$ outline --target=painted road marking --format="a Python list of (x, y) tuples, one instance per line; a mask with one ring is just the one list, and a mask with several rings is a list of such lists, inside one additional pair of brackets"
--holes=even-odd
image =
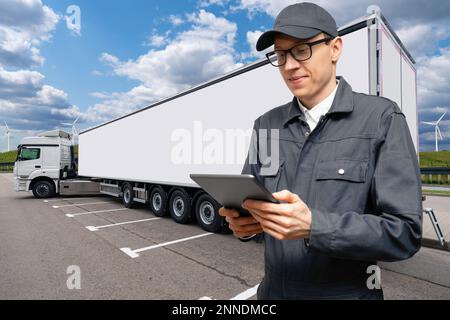
[(259, 284), (241, 293), (230, 299), (231, 300), (247, 300), (253, 296), (256, 295)]
[(112, 212), (121, 211), (130, 210), (126, 208), (120, 208), (118, 209), (103, 210), (88, 212), (77, 213), (71, 214), (66, 214), (66, 217), (72, 218), (76, 216), (86, 215), (99, 213)]
[(139, 253), (141, 252), (150, 250), (166, 246), (173, 244), (187, 241), (207, 236), (215, 234), (213, 233), (205, 233), (198, 235), (194, 236), (180, 239), (151, 246), (133, 250), (129, 248), (121, 248), (120, 250), (132, 258), (136, 258), (139, 257)]
[(53, 206), (52, 207), (56, 209), (65, 207), (78, 206), (87, 205), (102, 204), (111, 203), (111, 204), (114, 202), (93, 202), (89, 203), (85, 203), (71, 204), (67, 205)]
[[(232, 298), (229, 300), (247, 300), (257, 294), (257, 290), (260, 284), (259, 284), (255, 286), (249, 289), (248, 289)], [(212, 297), (204, 296), (202, 297), (201, 297), (197, 300), (217, 300)]]
[(88, 199), (103, 198), (100, 196), (96, 196), (98, 197), (82, 197), (66, 198), (62, 198), (47, 200), (43, 200), (44, 203), (55, 202), (62, 201), (79, 200), (83, 199)]
[(159, 218), (154, 218), (138, 220), (125, 222), (113, 224), (106, 225), (100, 226), (86, 226), (86, 230), (87, 229), (90, 231), (97, 231), (100, 229), (104, 228), (117, 226), (122, 225), (137, 223), (141, 222), (158, 220), (162, 218), (157, 217)]

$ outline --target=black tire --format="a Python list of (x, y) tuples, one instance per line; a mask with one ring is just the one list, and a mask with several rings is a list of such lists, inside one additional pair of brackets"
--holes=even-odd
[(206, 231), (216, 233), (221, 232), (223, 227), (224, 219), (218, 212), (221, 206), (208, 194), (203, 194), (197, 199), (195, 207), (195, 213), (197, 221), (201, 228)]
[(35, 197), (40, 199), (45, 198), (50, 198), (54, 196), (55, 196), (55, 186), (52, 182), (46, 181), (39, 181), (34, 184), (32, 191)]
[(155, 215), (155, 216), (159, 217), (163, 217), (167, 215), (167, 209), (168, 201), (166, 192), (164, 191), (162, 187), (158, 186), (154, 188), (153, 188), (152, 192), (151, 192), (149, 200), (149, 204), (150, 208)]
[(132, 185), (130, 183), (126, 183), (123, 187), (122, 190), (122, 201), (125, 207), (128, 208), (133, 208), (134, 204), (134, 200), (133, 202), (134, 197), (134, 193)]
[(169, 209), (172, 219), (176, 222), (181, 224), (185, 224), (189, 222), (191, 217), (191, 200), (187, 192), (182, 189), (176, 189), (171, 195), (169, 202)]

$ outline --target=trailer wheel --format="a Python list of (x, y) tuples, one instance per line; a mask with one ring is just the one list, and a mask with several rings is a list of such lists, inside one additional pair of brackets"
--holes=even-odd
[(172, 194), (170, 198), (169, 205), (169, 209), (172, 219), (178, 223), (184, 224), (188, 223), (190, 219), (191, 207), (190, 198), (186, 191), (180, 189), (176, 189)]
[(218, 213), (220, 206), (212, 197), (207, 194), (203, 194), (197, 199), (195, 208), (195, 212), (198, 223), (202, 229), (206, 231), (216, 233), (221, 231), (224, 219)]
[(127, 183), (123, 186), (122, 193), (122, 199), (123, 203), (126, 208), (132, 208), (134, 204), (133, 200), (134, 196), (134, 193), (132, 185), (128, 183)]
[(33, 194), (36, 198), (50, 198), (54, 196), (55, 194), (55, 188), (54, 184), (48, 181), (39, 181), (34, 184), (34, 185), (32, 190)]
[(152, 191), (150, 195), (149, 202), (150, 208), (157, 217), (162, 217), (167, 215), (167, 195), (163, 188), (159, 186), (156, 186)]

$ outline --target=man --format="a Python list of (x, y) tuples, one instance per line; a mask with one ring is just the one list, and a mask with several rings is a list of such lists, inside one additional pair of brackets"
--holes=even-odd
[(256, 164), (246, 163), (242, 173), (254, 174), (281, 203), (277, 204), (247, 199), (242, 207), (251, 213), (251, 217), (240, 217), (238, 211), (221, 208), (219, 213), (226, 218), (234, 235), (242, 239), (263, 233), (265, 245), (265, 275), (258, 289), (258, 299), (383, 299), (383, 291), (372, 277), (378, 261), (395, 261), (407, 259), (420, 249), (422, 226), (422, 211), (420, 177), (415, 150), (404, 116), (396, 104), (388, 99), (355, 93), (343, 77), (336, 77), (336, 68), (344, 42), (338, 35), (335, 19), (322, 8), (310, 3), (300, 3), (285, 8), (277, 17), (273, 29), (261, 35), (257, 43), (257, 50), (261, 51), (274, 44), (275, 51), (266, 54), (271, 63), (278, 68), (283, 79), (294, 96), (293, 101), (270, 111), (255, 120), (255, 131), (279, 129), (279, 166), (276, 174), (263, 176), (260, 171), (266, 161), (260, 157)]

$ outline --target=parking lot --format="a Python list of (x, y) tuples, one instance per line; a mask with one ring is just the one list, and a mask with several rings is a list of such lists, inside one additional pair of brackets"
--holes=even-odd
[[(264, 274), (263, 245), (254, 242), (242, 243), (230, 235), (207, 233), (195, 224), (181, 225), (172, 221), (170, 217), (158, 218), (145, 206), (126, 210), (118, 199), (104, 196), (60, 198), (48, 200), (34, 199), (31, 193), (14, 193), (12, 174), (0, 174), (0, 299), (236, 299), (255, 299), (256, 287)], [(386, 299), (450, 299), (450, 252), (424, 248), (413, 258), (406, 262), (387, 264), (382, 271), (382, 282)], [(72, 288), (69, 284), (74, 266), (79, 269), (80, 288)]]

